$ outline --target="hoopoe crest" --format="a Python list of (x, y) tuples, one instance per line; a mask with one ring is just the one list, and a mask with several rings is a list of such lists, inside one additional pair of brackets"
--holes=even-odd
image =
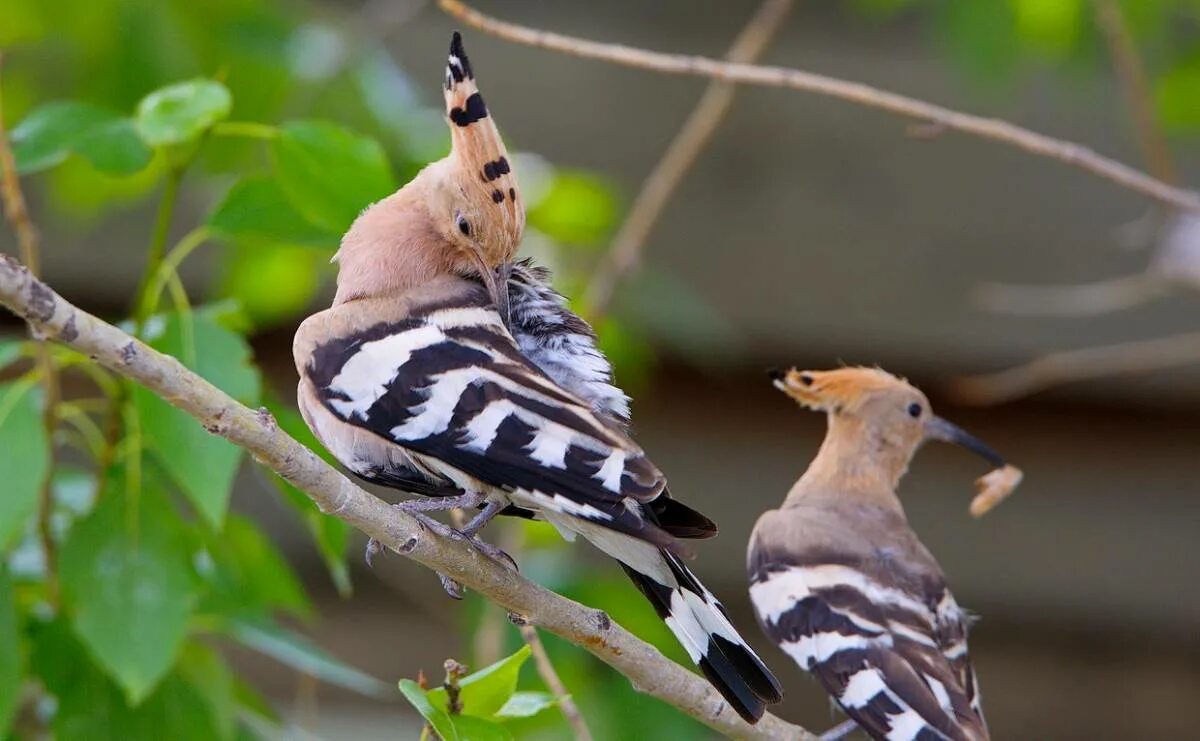
[(448, 126), (451, 132), (451, 149), (446, 157), (426, 167), (398, 192), (370, 206), (352, 225), (334, 259), (339, 265), (337, 303), (409, 289), (424, 284), (440, 274), (479, 275), (485, 282), (496, 306), (506, 306), (506, 296), (500, 292), (495, 272), (512, 261), (523, 235), (525, 212), (515, 173), (499, 132), (480, 93), (459, 33), (453, 35), (447, 62), (444, 90)]

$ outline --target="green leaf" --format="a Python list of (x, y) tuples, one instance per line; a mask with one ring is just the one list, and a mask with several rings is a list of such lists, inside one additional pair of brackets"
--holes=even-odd
[(199, 643), (189, 643), (184, 649), (180, 658), (178, 674), (207, 708), (211, 724), (216, 729), (216, 738), (229, 739), (234, 738), (236, 726), (235, 681), (232, 672), (222, 657), (210, 647)]
[[(275, 477), (275, 482), (287, 502), (301, 518), (314, 541), (336, 587), (342, 596), (348, 596), (352, 590), (346, 556), (346, 552), (352, 530), (345, 522), (321, 512), (312, 500), (280, 477)], [(277, 399), (267, 399), (267, 406), (277, 421), (281, 429), (333, 465), (338, 464), (315, 437), (294, 407), (282, 405)]]
[(312, 121), (286, 123), (272, 143), (280, 185), (293, 206), (311, 222), (329, 232), (342, 235), (365, 207), (393, 192), (396, 188), (391, 169), (383, 149), (376, 140), (355, 133), (331, 123)]
[(27, 523), (36, 510), (41, 486), (46, 474), (49, 461), (49, 447), (42, 424), (40, 390), (27, 383), (0, 384), (0, 481), (4, 482), (3, 491), (0, 495), (0, 551), (7, 550), (24, 531)]
[(131, 175), (140, 171), (149, 165), (153, 156), (153, 152), (140, 137), (132, 120), (125, 118), (121, 118), (94, 126), (80, 137), (73, 146), (73, 151), (86, 160), (97, 170), (103, 173), (116, 176)]
[(18, 170), (25, 175), (52, 167), (64, 161), (78, 142), (102, 125), (108, 124), (120, 118), (117, 113), (86, 103), (71, 101), (61, 101), (42, 105), (34, 110), (11, 131), (11, 143)]
[(1200, 55), (1186, 62), (1177, 65), (1154, 82), (1154, 98), (1158, 113), (1164, 127), (1173, 132), (1192, 133), (1200, 129), (1200, 105), (1197, 105), (1197, 99), (1200, 94)]
[(235, 183), (208, 219), (208, 224), (216, 234), (231, 240), (252, 243), (264, 242), (281, 244), (314, 246), (331, 251), (336, 248), (341, 234), (324, 230), (309, 222), (295, 210), (275, 179), (264, 176), (249, 176)]
[(435, 706), (428, 697), (426, 692), (415, 681), (407, 679), (401, 679), (398, 686), (401, 692), (408, 701), (425, 719), (443, 741), (459, 741), (459, 736), (456, 729), (447, 712)]
[(556, 706), (561, 701), (553, 695), (545, 692), (520, 691), (514, 693), (509, 699), (495, 714), (495, 718), (525, 718), (534, 716), (549, 708)]
[(222, 628), (240, 643), (297, 670), (331, 684), (372, 697), (386, 697), (389, 693), (387, 685), (331, 656), (302, 636), (288, 630), (269, 620), (240, 617), (228, 621)]
[(252, 686), (244, 680), (238, 677), (234, 677), (234, 696), (239, 709), (242, 715), (252, 715), (257, 722), (276, 725), (280, 722), (279, 716), (264, 697)]
[[(139, 386), (133, 396), (141, 423), (143, 442), (209, 524), (218, 529), (224, 519), (235, 474), (242, 456), (241, 448), (208, 432), (192, 417)], [(148, 343), (157, 350), (174, 356), (185, 365), (242, 403), (254, 406), (259, 402), (260, 378), (252, 363), (249, 346), (241, 335), (226, 328), (220, 321), (228, 306), (215, 306), (194, 312), (185, 317), (175, 313), (153, 319)]]
[(936, 23), (939, 31), (938, 40), (954, 61), (982, 79), (998, 80), (1012, 72), (1021, 55), (1012, 5), (1007, 2), (946, 2), (936, 5)]
[(508, 729), (501, 725), (486, 719), (468, 715), (451, 716), (451, 721), (455, 728), (458, 738), (462, 741), (512, 741), (513, 735)]
[(12, 339), (10, 340), (0, 340), (0, 370), (14, 362), (20, 357), (23, 350), (24, 340)]
[(133, 705), (145, 699), (171, 668), (182, 644), (196, 594), (196, 582), (190, 564), (191, 552), (178, 517), (151, 479), (143, 479), (139, 488), (130, 490), (120, 468), (109, 477), (96, 509), (73, 527), (60, 553), (60, 573), (65, 601), (70, 609), (73, 629), (103, 669), (121, 686)]
[(214, 124), (226, 118), (232, 108), (232, 98), (225, 86), (218, 82), (206, 79), (197, 79), (173, 84), (150, 93), (140, 101), (137, 108), (136, 119), (137, 130), (145, 141), (152, 146), (159, 146), (181, 144), (193, 141)]
[(291, 567), (256, 525), (247, 518), (235, 515), (229, 517), (222, 532), (206, 537), (207, 553), (211, 561), (211, 569), (201, 570), (212, 591), (204, 600), (201, 611), (218, 615), (242, 612), (267, 612), (275, 607), (305, 618), (312, 614), (312, 608), (297, 577)]
[(605, 181), (592, 175), (575, 171), (561, 170), (556, 172), (549, 191), (528, 213), (528, 224), (556, 240), (576, 244), (597, 244), (606, 237), (616, 221), (618, 210), (617, 199), (612, 187)]
[(0, 738), (5, 738), (21, 697), (23, 669), (23, 660), (20, 643), (20, 632), (13, 584), (4, 565), (0, 562)]
[[(489, 718), (496, 714), (514, 694), (521, 668), (532, 652), (527, 644), (513, 654), (487, 667), (462, 678), (459, 697), (463, 714), (483, 718)], [(445, 689), (438, 687), (427, 692), (430, 701), (439, 709), (448, 710), (448, 697)]]
[(312, 302), (319, 288), (320, 280), (328, 262), (328, 254), (306, 247), (283, 244), (262, 244), (255, 246), (231, 250), (232, 254), (226, 263), (220, 283), (221, 294), (236, 301), (247, 317), (258, 327), (269, 326), (296, 319)]
[(1018, 33), (1039, 51), (1054, 56), (1064, 56), (1073, 48), (1080, 34), (1084, 12), (1083, 0), (1010, 0), (1013, 10)]
[(190, 665), (169, 674), (155, 691), (137, 706), (131, 705), (118, 686), (99, 670), (61, 619), (34, 627), (33, 669), (57, 700), (57, 708), (53, 720), (54, 737), (59, 741), (156, 741), (160, 739), (232, 739), (227, 722), (212, 703), (224, 703), (226, 680), (208, 659), (195, 659), (190, 650), (181, 658)]

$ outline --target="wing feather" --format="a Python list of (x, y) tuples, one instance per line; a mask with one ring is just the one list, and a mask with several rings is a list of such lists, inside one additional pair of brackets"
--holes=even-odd
[(523, 356), (496, 313), (477, 292), (467, 292), (452, 304), (444, 302), (412, 307), (405, 319), (380, 323), (318, 344), (305, 371), (322, 404), (341, 420), (369, 430), (428, 461), (435, 461), (489, 486), (520, 494), (537, 503), (591, 519), (666, 545), (674, 539), (642, 517), (640, 508), (627, 506), (627, 501), (648, 502), (660, 496), (665, 483), (661, 473), (619, 426), (598, 416), (590, 405), (560, 387)]

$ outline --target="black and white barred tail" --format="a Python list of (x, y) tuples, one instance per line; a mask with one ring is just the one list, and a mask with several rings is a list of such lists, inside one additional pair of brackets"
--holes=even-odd
[(762, 717), (766, 705), (782, 700), (782, 691), (777, 681), (732, 625), (724, 608), (712, 593), (673, 555), (659, 550), (659, 566), (644, 573), (622, 561), (622, 566), (631, 580), (651, 603), (693, 661), (711, 683), (742, 718), (752, 724)]

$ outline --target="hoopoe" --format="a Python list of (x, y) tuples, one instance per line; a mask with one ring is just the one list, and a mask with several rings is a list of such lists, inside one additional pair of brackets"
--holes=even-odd
[[(401, 190), (364, 210), (345, 236), (336, 257), (339, 268), (334, 306), (303, 321), (294, 340), (300, 410), (317, 437), (347, 468), (365, 480), (430, 497), (397, 504), (433, 528), (444, 528), (421, 513), (457, 507), (478, 512), (458, 533), (493, 558), (506, 556), (475, 536), (497, 514), (542, 518), (571, 540), (578, 533), (618, 561), (711, 682), (741, 717), (753, 723), (782, 695), (778, 683), (733, 627), (720, 603), (679, 560), (687, 551), (679, 539), (712, 537), (717, 529), (709, 519), (669, 497), (664, 476), (627, 433), (628, 397), (612, 383), (611, 365), (597, 347), (593, 331), (548, 284), (549, 273), (527, 262), (511, 263), (525, 225), (521, 194), (500, 135), (480, 95), (459, 34), (453, 34), (444, 87), (453, 148), (447, 157), (426, 167)], [(457, 585), (443, 578), (447, 591), (457, 597)]]
[[(1003, 470), (1010, 490), (1021, 474), (981, 441), (932, 413), (928, 400), (917, 388), (883, 370), (851, 367), (827, 371), (772, 372), (773, 384), (805, 407), (828, 414), (828, 433), (812, 464), (790, 490), (781, 508), (764, 513), (754, 528), (747, 553), (751, 600), (765, 633), (818, 681), (853, 721), (875, 739), (945, 739), (977, 741), (988, 738), (977, 681), (967, 650), (968, 615), (957, 605), (938, 564), (909, 526), (895, 490), (917, 448), (927, 439), (958, 443)], [(989, 487), (997, 480), (989, 474), (979, 485)]]

